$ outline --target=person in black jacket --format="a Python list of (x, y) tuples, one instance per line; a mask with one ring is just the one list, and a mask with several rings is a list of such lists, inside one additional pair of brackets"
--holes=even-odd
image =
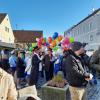
[(24, 55), (23, 52), (20, 51), (18, 54), (17, 65), (16, 69), (17, 79), (17, 88), (19, 89), (21, 86), (21, 82), (24, 78), (25, 76), (25, 72), (24, 74), (25, 70), (25, 65), (23, 55)]
[(66, 55), (63, 59), (63, 63), (62, 66), (64, 66), (66, 73), (66, 78), (69, 84), (69, 87), (71, 95), (71, 99), (74, 100), (86, 100), (85, 90), (88, 82), (89, 79), (90, 81), (90, 74), (86, 72), (85, 67), (85, 65), (81, 57), (80, 56), (83, 52), (84, 54), (84, 48), (82, 44), (83, 43), (77, 42), (75, 42), (71, 44), (71, 50), (67, 51)]
[(2, 69), (3, 69), (7, 72), (9, 72), (10, 65), (9, 64), (9, 55), (8, 50), (4, 49), (6, 50), (3, 50), (0, 56), (0, 61)]
[(41, 62), (39, 58), (39, 48), (36, 46), (34, 49), (34, 53), (32, 59), (32, 65), (31, 72), (29, 80), (29, 84), (30, 86), (35, 85), (37, 85), (38, 78), (39, 70), (39, 63)]
[(54, 66), (54, 58), (52, 53), (52, 49), (49, 48), (48, 50), (48, 54), (45, 55), (43, 61), (45, 73), (46, 77), (46, 81), (48, 81), (52, 79), (53, 78)]

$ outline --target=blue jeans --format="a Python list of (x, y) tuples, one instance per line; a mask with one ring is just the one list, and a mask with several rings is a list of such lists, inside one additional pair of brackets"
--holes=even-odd
[(96, 74), (96, 70), (92, 70), (93, 78), (90, 82), (91, 85), (96, 84), (97, 84), (97, 79)]

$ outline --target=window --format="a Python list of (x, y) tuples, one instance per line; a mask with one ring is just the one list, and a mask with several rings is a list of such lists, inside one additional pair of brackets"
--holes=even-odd
[(7, 31), (7, 27), (5, 27), (5, 31)]
[(8, 33), (9, 32), (9, 28), (7, 28)]
[(78, 28), (76, 31), (76, 35), (78, 35)]
[(85, 30), (85, 24), (83, 27), (83, 35), (86, 31)]
[(80, 24), (79, 31), (79, 36), (81, 33), (81, 26)]
[(5, 27), (5, 31), (8, 32), (9, 32), (9, 28)]
[(96, 34), (96, 35), (100, 35), (100, 32), (99, 32), (97, 33)]
[(9, 39), (9, 43), (11, 41), (10, 37)]
[(89, 29), (91, 32), (92, 28), (92, 23), (93, 22), (89, 23)]
[(78, 36), (79, 34), (79, 28), (78, 30)]
[(90, 35), (90, 41), (93, 41), (93, 35)]

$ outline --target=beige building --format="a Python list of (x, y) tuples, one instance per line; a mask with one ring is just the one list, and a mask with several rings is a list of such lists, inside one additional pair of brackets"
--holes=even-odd
[(8, 14), (4, 13), (0, 13), (0, 42), (9, 43), (14, 43), (14, 37), (13, 32), (10, 21)]

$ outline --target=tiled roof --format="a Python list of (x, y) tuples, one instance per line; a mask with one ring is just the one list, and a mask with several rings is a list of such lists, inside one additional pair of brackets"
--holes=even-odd
[(5, 13), (0, 13), (0, 23), (1, 23), (7, 14)]
[(43, 36), (43, 31), (38, 31), (24, 30), (15, 30), (13, 31), (15, 39), (15, 43), (31, 43), (36, 42), (36, 38), (39, 38)]

